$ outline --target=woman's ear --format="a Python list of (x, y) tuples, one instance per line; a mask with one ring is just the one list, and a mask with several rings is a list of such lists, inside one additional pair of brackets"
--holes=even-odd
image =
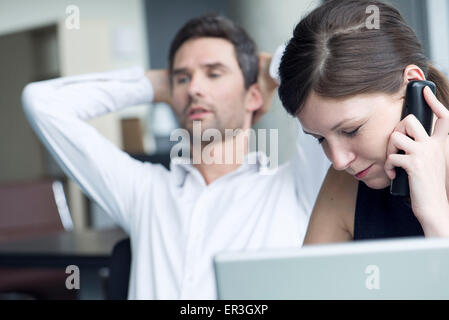
[(408, 65), (404, 70), (403, 77), (404, 81), (404, 85), (407, 85), (410, 81), (417, 80), (426, 80), (424, 73), (418, 66), (411, 64), (412, 65)]

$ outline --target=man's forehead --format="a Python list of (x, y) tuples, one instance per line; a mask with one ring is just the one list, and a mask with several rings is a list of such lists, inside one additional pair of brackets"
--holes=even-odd
[(178, 49), (175, 55), (173, 67), (174, 69), (204, 66), (211, 65), (216, 65), (220, 64), (225, 66), (232, 67), (238, 64), (232, 43), (227, 40), (219, 38), (198, 38), (196, 39), (188, 40)]

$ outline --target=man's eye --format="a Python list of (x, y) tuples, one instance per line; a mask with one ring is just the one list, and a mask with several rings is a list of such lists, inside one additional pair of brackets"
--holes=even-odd
[(211, 78), (217, 78), (221, 76), (219, 73), (210, 73), (209, 76)]
[(316, 138), (319, 144), (323, 144), (322, 143), (324, 140), (324, 138), (322, 137), (320, 138)]
[(179, 77), (176, 79), (176, 83), (179, 84), (183, 84), (187, 82), (188, 81), (188, 77), (184, 76), (185, 77)]

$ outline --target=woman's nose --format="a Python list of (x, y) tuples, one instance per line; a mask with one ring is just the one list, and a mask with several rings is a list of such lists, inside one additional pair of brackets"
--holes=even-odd
[(336, 146), (329, 147), (328, 157), (329, 159), (332, 163), (335, 170), (339, 170), (339, 171), (347, 169), (355, 158), (355, 154), (348, 148), (340, 145), (336, 145)]

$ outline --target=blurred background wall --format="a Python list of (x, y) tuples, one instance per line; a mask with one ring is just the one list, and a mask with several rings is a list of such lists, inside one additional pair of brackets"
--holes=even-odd
[[(0, 0), (0, 64), (2, 72), (0, 76), (0, 145), (1, 149), (0, 166), (0, 182), (33, 180), (48, 176), (64, 179), (63, 174), (48, 155), (30, 128), (21, 109), (20, 94), (26, 83), (34, 81), (89, 72), (102, 71), (137, 65), (149, 67), (144, 4), (141, 0), (98, 0), (94, 1), (82, 0), (77, 1), (45, 0), (38, 1), (26, 0), (13, 1), (9, 0)], [(110, 225), (110, 221), (92, 204), (82, 195), (78, 187), (68, 179), (65, 184), (71, 211), (76, 228), (84, 228), (91, 225), (95, 226)], [(134, 114), (142, 116), (148, 108), (138, 106), (122, 114), (112, 114), (96, 119), (92, 123), (100, 132), (119, 147), (122, 147), (121, 118)], [(79, 29), (67, 27), (66, 21), (73, 22), (74, 12), (69, 10), (71, 5), (79, 9)]]

